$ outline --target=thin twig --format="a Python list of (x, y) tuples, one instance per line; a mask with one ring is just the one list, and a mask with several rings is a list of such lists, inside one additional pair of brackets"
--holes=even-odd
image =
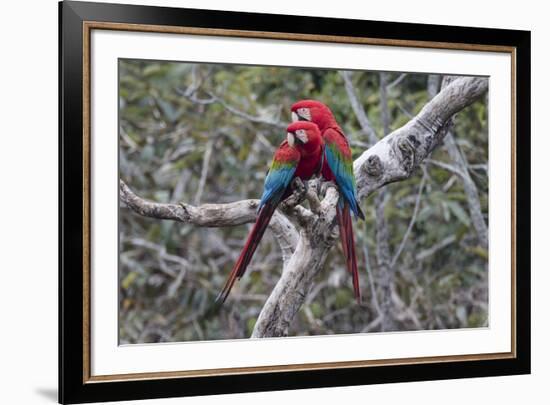
[(464, 172), (460, 170), (457, 166), (444, 162), (436, 160), (430, 159), (426, 159), (425, 162), (440, 167), (457, 175), (461, 177), (465, 176)]
[(432, 255), (448, 246), (456, 241), (456, 236), (454, 235), (450, 235), (432, 246), (430, 248), (420, 251), (416, 256), (416, 260), (420, 261)]
[[(374, 308), (375, 308), (379, 318), (383, 317), (381, 308), (379, 303), (378, 298), (375, 287), (375, 283), (373, 275), (370, 264), (370, 259), (367, 241), (363, 242), (363, 247), (365, 262), (365, 266), (367, 278), (369, 289), (371, 293), (371, 299), (373, 303)], [(367, 223), (368, 222), (364, 221), (364, 228), (365, 240), (368, 234), (367, 229)]]
[(425, 170), (420, 183), (418, 191), (412, 216), (404, 236), (391, 262), (391, 266), (394, 267), (406, 243), (414, 225), (418, 212), (420, 204), (422, 192), (426, 181), (426, 172)]
[(210, 160), (213, 150), (214, 140), (210, 139), (206, 144), (204, 153), (200, 179), (198, 188), (195, 197), (194, 201), (195, 205), (199, 205), (200, 203), (207, 177)]
[(339, 72), (345, 83), (345, 88), (351, 105), (357, 119), (363, 131), (367, 134), (368, 138), (370, 144), (374, 144), (378, 141), (378, 137), (365, 112), (363, 107), (360, 102), (354, 86), (352, 82), (351, 72), (347, 71), (341, 71)]
[(385, 89), (389, 90), (398, 85), (401, 81), (407, 77), (407, 73), (402, 73), (399, 77), (392, 82), (387, 85)]
[(252, 122), (265, 124), (273, 126), (284, 129), (288, 126), (284, 123), (278, 120), (264, 118), (259, 116), (255, 116), (241, 110), (231, 105), (223, 99), (216, 95), (210, 92), (207, 92), (214, 101), (219, 103), (228, 111), (237, 116)]

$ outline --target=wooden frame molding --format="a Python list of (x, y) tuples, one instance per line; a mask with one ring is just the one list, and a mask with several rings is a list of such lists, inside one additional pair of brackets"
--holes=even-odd
[[(82, 374), (84, 384), (109, 382), (202, 377), (216, 375), (229, 375), (318, 370), (397, 365), (420, 364), (517, 358), (517, 310), (516, 231), (516, 112), (516, 95), (516, 47), (512, 46), (405, 40), (326, 35), (287, 33), (258, 31), (155, 25), (89, 21), (83, 21), (83, 39), (82, 70), (83, 80), (83, 140), (82, 154), (83, 164), (83, 236), (83, 291), (83, 367)], [(511, 135), (512, 151), (512, 243), (511, 248), (512, 256), (511, 339), (512, 352), (445, 356), (371, 360), (343, 362), (317, 363), (197, 370), (109, 375), (91, 375), (91, 322), (90, 318), (91, 270), (90, 188), (91, 136), (91, 94), (90, 90), (91, 70), (91, 35), (93, 29), (141, 32), (270, 39), (279, 40), (304, 41), (390, 46), (507, 53), (511, 55), (512, 114), (512, 131)]]

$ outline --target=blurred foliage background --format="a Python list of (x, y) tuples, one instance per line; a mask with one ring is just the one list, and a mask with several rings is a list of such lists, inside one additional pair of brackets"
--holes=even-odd
[[(220, 203), (261, 196), (264, 178), (276, 146), (284, 139), (290, 105), (298, 99), (313, 98), (327, 103), (350, 139), (355, 158), (370, 144), (353, 113), (341, 72), (331, 70), (127, 60), (119, 60), (119, 114), (120, 176), (139, 196), (159, 202)], [(354, 223), (364, 306), (355, 304), (351, 280), (346, 271), (340, 246), (334, 246), (312, 289), (289, 331), (289, 336), (388, 331), (379, 317), (384, 284), (388, 286), (392, 330), (421, 330), (488, 326), (488, 249), (476, 236), (461, 175), (447, 150), (442, 145), (411, 179), (386, 186), (382, 203), (374, 195), (362, 203), (367, 221)], [(264, 302), (278, 280), (282, 266), (280, 249), (268, 231), (244, 277), (237, 283), (224, 306), (218, 310), (213, 303), (240, 252), (251, 225), (222, 228), (205, 228), (142, 217), (122, 206), (120, 210), (119, 324), (121, 344), (245, 338), (249, 337)], [(417, 74), (366, 72), (350, 72), (351, 81), (378, 137), (384, 136), (384, 115), (390, 131), (401, 127), (430, 100), (429, 83), (439, 83), (442, 77)], [(476, 189), (482, 214), (487, 222), (488, 180), (488, 105), (484, 97), (457, 115), (452, 135)], [(389, 270), (378, 263), (377, 252), (381, 239), (392, 257)], [(378, 234), (377, 214), (384, 216), (387, 235)]]

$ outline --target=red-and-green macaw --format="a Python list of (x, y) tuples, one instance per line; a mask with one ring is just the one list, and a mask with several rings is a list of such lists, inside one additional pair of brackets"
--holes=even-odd
[(322, 169), (322, 175), (325, 180), (334, 181), (338, 187), (340, 193), (340, 197), (337, 209), (337, 216), (341, 242), (348, 270), (352, 274), (354, 292), (357, 302), (361, 303), (361, 297), (358, 274), (354, 237), (351, 219), (350, 210), (359, 218), (364, 219), (364, 215), (360, 207), (357, 197), (356, 183), (353, 170), (353, 161), (350, 147), (345, 135), (335, 119), (330, 109), (323, 103), (313, 100), (301, 100), (291, 106), (292, 120), (298, 122), (313, 122), (319, 127), (325, 144), (324, 162)]
[(258, 208), (258, 216), (249, 234), (243, 249), (228, 278), (224, 287), (215, 301), (225, 301), (236, 280), (242, 277), (263, 235), (278, 204), (292, 194), (291, 184), (296, 177), (306, 181), (321, 171), (322, 164), (324, 143), (317, 125), (310, 122), (295, 122), (288, 126), (286, 140), (282, 142), (276, 151), (269, 171), (265, 179), (263, 193)]

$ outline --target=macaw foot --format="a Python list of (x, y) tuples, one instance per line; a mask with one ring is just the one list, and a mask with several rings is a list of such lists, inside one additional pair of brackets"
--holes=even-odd
[(311, 179), (307, 182), (307, 185), (308, 191), (312, 190), (311, 191), (318, 195), (319, 193), (322, 181), (323, 180), (319, 177), (316, 177)]
[(336, 184), (332, 181), (323, 181), (320, 187), (320, 196), (325, 196), (329, 188), (333, 187), (336, 188)]
[(288, 209), (294, 207), (302, 202), (306, 197), (307, 188), (300, 178), (296, 178), (292, 181), (291, 186), (293, 193), (281, 203), (284, 209)]
[(321, 207), (321, 203), (319, 197), (319, 191), (321, 183), (321, 179), (317, 178), (309, 181), (308, 186), (306, 192), (306, 198), (308, 201), (311, 209), (315, 214), (319, 214)]
[(301, 196), (305, 195), (305, 194), (307, 190), (307, 183), (304, 183), (299, 177), (295, 177), (297, 178), (294, 178), (291, 184), (294, 194), (297, 194)]

